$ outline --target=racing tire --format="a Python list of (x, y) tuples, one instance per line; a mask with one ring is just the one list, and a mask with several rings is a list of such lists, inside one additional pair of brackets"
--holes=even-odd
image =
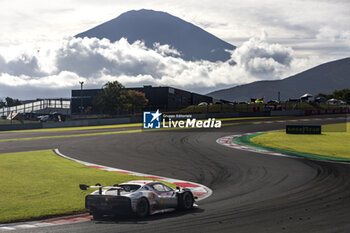
[(192, 208), (194, 204), (194, 200), (193, 196), (191, 192), (185, 192), (179, 196), (179, 209), (186, 210), (190, 209)]
[(137, 201), (136, 208), (136, 216), (139, 217), (144, 217), (149, 215), (149, 204), (146, 198), (141, 198)]

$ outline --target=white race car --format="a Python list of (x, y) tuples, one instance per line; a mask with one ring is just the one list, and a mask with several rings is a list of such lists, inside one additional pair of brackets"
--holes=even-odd
[(142, 180), (138, 180), (136, 181), (132, 181), (112, 186), (102, 186), (98, 184), (91, 186), (80, 184), (80, 189), (85, 190), (88, 188), (97, 188), (99, 189), (86, 196), (85, 201), (85, 206), (89, 211), (92, 216), (96, 219), (100, 218), (104, 215), (136, 214), (136, 216), (141, 217), (158, 213), (170, 211), (176, 209), (190, 209), (194, 206), (195, 199), (197, 199), (189, 189), (176, 187), (176, 190), (158, 181)]

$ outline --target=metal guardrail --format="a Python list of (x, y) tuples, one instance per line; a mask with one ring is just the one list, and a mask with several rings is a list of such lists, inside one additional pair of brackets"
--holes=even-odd
[(70, 104), (71, 104), (70, 100), (66, 100), (48, 99), (43, 99), (45, 100), (40, 100), (29, 103), (24, 104), (11, 107), (8, 107), (0, 108), (0, 115), (3, 116), (7, 116), (11, 114), (12, 112), (19, 113), (33, 113), (46, 109), (65, 109), (69, 110), (70, 108)]

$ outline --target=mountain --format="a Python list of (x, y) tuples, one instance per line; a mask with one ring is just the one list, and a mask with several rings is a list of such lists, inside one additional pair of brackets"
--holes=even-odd
[(122, 14), (118, 17), (95, 27), (91, 29), (76, 35), (76, 37), (88, 37), (106, 38), (113, 42), (119, 40), (123, 37), (127, 39), (130, 44), (137, 40), (142, 40), (148, 48), (153, 48), (153, 44), (157, 42), (161, 45), (168, 44), (180, 51), (184, 60), (208, 60), (213, 62), (220, 61), (225, 61), (230, 58), (230, 54), (224, 50), (235, 50), (234, 46), (220, 39), (198, 27), (177, 17), (171, 15), (167, 13), (163, 12), (142, 9), (137, 11), (133, 10)]
[(350, 57), (348, 58), (342, 59), (326, 63), (320, 65), (295, 75), (281, 80), (269, 81), (259, 81), (226, 89), (215, 91), (207, 94), (215, 98), (236, 101), (246, 101), (250, 99), (250, 97), (255, 98), (265, 96), (265, 100), (277, 100), (279, 91), (281, 95), (281, 100), (287, 100), (290, 98), (298, 98), (305, 93), (309, 93), (315, 95), (319, 93), (331, 93), (336, 89), (341, 89), (350, 88)]

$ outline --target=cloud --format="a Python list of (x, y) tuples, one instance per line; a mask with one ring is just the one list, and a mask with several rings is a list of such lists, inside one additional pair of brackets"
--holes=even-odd
[(324, 39), (328, 40), (332, 42), (344, 40), (349, 41), (350, 39), (350, 31), (336, 29), (328, 26), (323, 26), (325, 27), (320, 28), (318, 33), (316, 36), (317, 39)]
[[(164, 86), (172, 86), (202, 92), (220, 87), (237, 85), (263, 79), (279, 79), (283, 74), (291, 71), (291, 63), (293, 59), (293, 49), (276, 44), (269, 44), (264, 36), (260, 38), (252, 38), (233, 51), (231, 60), (224, 62), (194, 61), (185, 61), (179, 57), (169, 56), (168, 55), (179, 55), (180, 53), (168, 45), (155, 44), (154, 49), (148, 49), (140, 40), (130, 45), (126, 39), (122, 39), (113, 43), (106, 39), (68, 37), (57, 43), (52, 43), (37, 49), (27, 50), (22, 52), (8, 50), (7, 53), (0, 53), (0, 90), (2, 97), (16, 93), (18, 98), (57, 97), (61, 94), (66, 98), (70, 90), (79, 87), (79, 81), (84, 81), (85, 88), (100, 88), (108, 81), (117, 80), (127, 86), (157, 85)], [(4, 56), (11, 53), (11, 57)], [(238, 63), (232, 66), (233, 61)], [(42, 96), (50, 93), (51, 96)]]
[[(349, 15), (350, 4), (349, 0), (295, 0), (291, 3), (286, 1), (270, 0), (261, 1), (251, 0), (242, 1), (238, 0), (223, 0), (213, 1), (207, 0), (199, 1), (195, 0), (179, 1), (174, 2), (169, 0), (162, 1), (156, 0), (141, 1), (131, 0), (127, 1), (117, 0), (103, 0), (99, 1), (87, 0), (64, 1), (63, 5), (61, 1), (52, 2), (48, 5), (44, 0), (29, 1), (7, 0), (1, 0), (0, 26), (1, 30), (0, 39), (0, 45), (8, 46), (29, 43), (39, 43), (59, 40), (62, 36), (75, 35), (116, 17), (124, 12), (143, 8), (164, 11), (174, 15), (199, 26), (220, 38), (234, 45), (238, 45), (252, 36), (262, 28), (269, 31), (270, 38), (279, 43), (291, 46), (302, 56), (309, 55), (323, 57), (329, 56), (329, 51), (324, 51), (329, 45), (329, 41), (323, 41), (321, 35), (317, 36), (325, 25), (339, 32), (349, 33), (350, 13)], [(332, 49), (332, 59), (338, 59), (349, 55), (348, 43), (337, 49)], [(309, 46), (305, 49), (301, 43), (305, 40), (309, 40)], [(340, 40), (335, 41), (339, 44)]]
[(281, 75), (290, 69), (290, 65), (293, 59), (293, 51), (291, 48), (282, 46), (278, 44), (270, 44), (266, 42), (267, 35), (263, 34), (260, 38), (252, 38), (245, 42), (238, 48), (233, 52), (233, 59), (237, 61), (239, 65), (243, 66), (246, 71), (255, 76), (266, 79), (275, 79), (282, 76)]
[(159, 45), (161, 44), (157, 42), (153, 44), (153, 46), (154, 50), (163, 56), (167, 56), (180, 57), (181, 55), (181, 53), (174, 48), (166, 44), (164, 45)]

